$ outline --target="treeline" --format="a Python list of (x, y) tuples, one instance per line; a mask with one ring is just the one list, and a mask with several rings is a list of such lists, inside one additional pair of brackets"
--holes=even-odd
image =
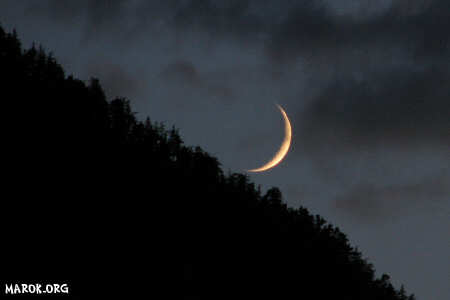
[(403, 288), (395, 290), (386, 274), (376, 279), (373, 266), (365, 260), (357, 249), (351, 246), (345, 234), (319, 216), (312, 216), (306, 208), (289, 208), (283, 201), (281, 191), (274, 187), (264, 193), (243, 174), (224, 174), (218, 161), (200, 148), (185, 146), (176, 128), (167, 129), (160, 123), (138, 120), (127, 99), (119, 98), (108, 101), (98, 79), (92, 79), (87, 83), (66, 74), (53, 56), (36, 46), (23, 50), (15, 32), (7, 34), (0, 26), (0, 77), (2, 96), (5, 147), (10, 149), (7, 181), (10, 209), (2, 213), (9, 243), (4, 258), (16, 262), (4, 265), (2, 278), (8, 278), (10, 272), (15, 272), (14, 278), (40, 278), (45, 272), (45, 278), (65, 278), (73, 282), (76, 296), (82, 298), (103, 294), (110, 287), (112, 294), (125, 287), (119, 283), (133, 284), (133, 290), (145, 295), (151, 294), (154, 270), (162, 270), (156, 276), (165, 279), (168, 294), (176, 291), (181, 299), (322, 299), (413, 300), (414, 296), (408, 296)]

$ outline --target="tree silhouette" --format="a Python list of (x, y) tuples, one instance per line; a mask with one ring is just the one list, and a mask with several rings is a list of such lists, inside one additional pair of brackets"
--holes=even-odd
[(93, 298), (123, 293), (130, 299), (133, 293), (147, 295), (152, 293), (150, 274), (169, 274), (165, 281), (166, 293), (177, 289), (183, 299), (318, 299), (413, 300), (413, 295), (408, 296), (403, 287), (396, 291), (387, 275), (375, 279), (373, 266), (364, 259), (358, 250), (350, 245), (346, 235), (317, 215), (313, 217), (305, 207), (293, 208), (287, 207), (278, 188), (272, 187), (264, 195), (246, 175), (234, 173), (224, 174), (218, 161), (200, 148), (185, 145), (176, 128), (166, 129), (162, 123), (137, 120), (126, 97), (108, 101), (98, 79), (93, 78), (87, 83), (66, 75), (51, 53), (47, 55), (42, 47), (23, 50), (16, 32), (6, 33), (0, 26), (0, 80), (7, 133), (3, 140), (11, 150), (7, 157), (11, 163), (4, 167), (9, 179), (5, 183), (11, 196), (2, 214), (7, 234), (3, 239), (9, 241), (1, 274), (3, 278), (58, 278), (69, 280), (73, 287), (72, 297)]

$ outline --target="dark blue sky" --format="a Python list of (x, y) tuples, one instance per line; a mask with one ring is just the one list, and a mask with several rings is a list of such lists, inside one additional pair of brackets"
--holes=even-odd
[(0, 22), (8, 29), (16, 28), (26, 47), (35, 41), (52, 51), (68, 72), (86, 80), (93, 76), (99, 77), (109, 97), (124, 96), (130, 99), (138, 115), (179, 127), (187, 144), (198, 145), (219, 158), (225, 171), (241, 171), (259, 166), (272, 157), (283, 137), (282, 119), (274, 103), (281, 103), (293, 123), (293, 143), (290, 153), (280, 165), (267, 173), (250, 175), (261, 187), (279, 186), (289, 206), (303, 205), (341, 228), (375, 266), (378, 274), (387, 272), (398, 287), (403, 282), (408, 292), (415, 293), (419, 299), (449, 300), (450, 242), (449, 238), (450, 218), (450, 99), (450, 2), (441, 0), (324, 1), (215, 1), (211, 0), (159, 1), (66, 1), (50, 0), (32, 1), (2, 0), (0, 4)]

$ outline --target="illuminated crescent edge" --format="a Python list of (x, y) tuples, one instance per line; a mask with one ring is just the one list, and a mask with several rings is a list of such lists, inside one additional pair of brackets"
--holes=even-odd
[(284, 158), (288, 152), (288, 151), (290, 147), (292, 135), (292, 130), (291, 125), (286, 113), (283, 108), (279, 105), (277, 103), (277, 105), (281, 112), (283, 116), (285, 125), (285, 136), (281, 146), (277, 153), (274, 156), (270, 161), (261, 167), (256, 169), (246, 170), (249, 172), (260, 172), (265, 171), (274, 167), (280, 163)]

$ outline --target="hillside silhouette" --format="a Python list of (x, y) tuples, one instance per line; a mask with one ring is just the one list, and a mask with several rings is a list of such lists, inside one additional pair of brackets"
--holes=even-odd
[[(306, 208), (287, 208), (279, 189), (274, 187), (263, 193), (245, 174), (224, 174), (218, 161), (200, 148), (185, 145), (176, 128), (167, 128), (161, 123), (137, 120), (127, 98), (116, 98), (108, 102), (98, 78), (85, 82), (67, 75), (52, 55), (36, 45), (24, 50), (15, 32), (7, 33), (0, 26), (0, 80), (1, 84), (6, 178), (3, 182), (6, 203), (2, 212), (4, 251), (0, 277), (4, 280), (59, 280), (71, 283), (73, 298), (82, 299), (124, 294), (126, 299), (139, 295), (160, 299), (321, 299), (411, 300), (415, 297), (393, 287), (387, 274), (377, 278), (373, 267), (355, 247), (351, 246), (345, 234), (318, 215), (311, 215)], [(164, 291), (165, 297), (153, 296), (156, 286)]]

